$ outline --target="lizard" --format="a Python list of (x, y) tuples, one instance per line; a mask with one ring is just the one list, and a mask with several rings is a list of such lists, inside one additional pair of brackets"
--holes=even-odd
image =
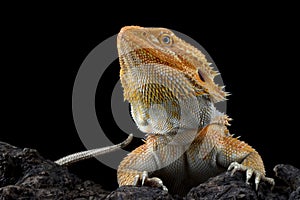
[(119, 32), (117, 38), (117, 47), (120, 65), (120, 78), (123, 89), (124, 99), (130, 103), (132, 117), (138, 128), (147, 135), (143, 144), (127, 155), (121, 162), (117, 171), (118, 186), (129, 185), (144, 185), (157, 186), (176, 194), (184, 195), (193, 187), (205, 181), (209, 178), (227, 170), (231, 171), (232, 176), (236, 171), (246, 171), (246, 183), (250, 184), (250, 178), (254, 177), (255, 188), (257, 191), (259, 183), (263, 180), (274, 186), (274, 179), (267, 177), (262, 158), (254, 148), (230, 134), (228, 129), (230, 118), (216, 109), (215, 103), (227, 100), (228, 93), (224, 91), (224, 86), (219, 86), (214, 81), (214, 77), (220, 74), (214, 69), (200, 50), (175, 35), (171, 30), (164, 28), (146, 28), (138, 26), (124, 26)]
[[(223, 91), (224, 86), (218, 86), (213, 80), (219, 73), (212, 68), (201, 51), (179, 38), (171, 30), (164, 28), (145, 28), (137, 26), (124, 26), (117, 36), (117, 47), (119, 55), (121, 84), (124, 90), (124, 99), (129, 101), (131, 105), (131, 114), (138, 128), (147, 134), (145, 143), (133, 151), (120, 163), (117, 173), (119, 186), (126, 185), (147, 185), (161, 187), (165, 190), (182, 195), (186, 194), (192, 187), (226, 170), (232, 170), (232, 175), (239, 170), (246, 171), (246, 183), (249, 184), (250, 177), (255, 176), (255, 189), (257, 190), (261, 180), (268, 181), (273, 187), (275, 183), (273, 179), (265, 176), (264, 164), (261, 157), (254, 148), (230, 134), (227, 127), (231, 118), (220, 112), (214, 107), (215, 103), (226, 100), (227, 92)], [(94, 149), (72, 154), (55, 161), (59, 165), (68, 165), (75, 162), (114, 151), (129, 144), (133, 137), (131, 133), (126, 140), (116, 145)]]

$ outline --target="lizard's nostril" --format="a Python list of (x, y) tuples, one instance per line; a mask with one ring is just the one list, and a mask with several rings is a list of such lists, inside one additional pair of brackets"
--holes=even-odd
[(129, 30), (132, 29), (136, 30), (138, 28), (142, 28), (138, 26), (125, 26), (123, 27), (122, 27), (119, 33), (121, 34), (124, 33), (124, 32)]

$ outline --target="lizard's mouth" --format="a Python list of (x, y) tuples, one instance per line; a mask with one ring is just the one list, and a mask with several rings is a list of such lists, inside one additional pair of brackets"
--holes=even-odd
[(137, 26), (126, 26), (122, 28), (118, 34), (117, 39), (117, 45), (119, 52), (119, 57), (128, 55), (132, 52), (137, 51), (141, 49), (150, 48), (149, 43), (145, 42), (145, 37), (142, 36), (148, 35), (147, 34), (147, 30), (145, 30), (145, 28)]
[[(121, 29), (119, 33), (118, 32), (117, 41), (118, 49), (123, 49), (124, 46), (128, 45), (129, 42), (133, 42), (136, 46), (138, 43), (137, 41), (135, 42), (133, 41), (137, 40), (136, 34), (137, 31), (141, 29), (142, 29), (142, 27), (136, 26), (126, 26), (122, 28)], [(133, 47), (131, 44), (130, 47)]]

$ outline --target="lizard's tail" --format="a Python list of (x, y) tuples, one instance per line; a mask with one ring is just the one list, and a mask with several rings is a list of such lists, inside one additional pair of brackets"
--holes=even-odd
[(55, 161), (56, 164), (61, 165), (68, 165), (79, 161), (88, 159), (92, 157), (98, 156), (104, 154), (117, 150), (126, 146), (131, 142), (133, 138), (133, 134), (130, 134), (126, 140), (118, 144), (111, 146), (93, 149), (75, 153), (64, 157)]

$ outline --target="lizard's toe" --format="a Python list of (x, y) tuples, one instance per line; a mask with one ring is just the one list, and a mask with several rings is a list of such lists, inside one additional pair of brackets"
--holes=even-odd
[(255, 171), (251, 168), (248, 168), (246, 171), (246, 184), (250, 184), (249, 181), (252, 176), (254, 172)]
[[(247, 169), (245, 166), (237, 162), (233, 162), (229, 165), (228, 170), (228, 171), (232, 171), (231, 174), (232, 177), (236, 171), (246, 171)], [(251, 178), (250, 176), (249, 179)], [(252, 177), (252, 174), (251, 175)], [(247, 183), (247, 180), (246, 181)]]
[(237, 171), (246, 171), (246, 184), (249, 184), (249, 181), (253, 175), (253, 174), (255, 175), (255, 179), (254, 184), (255, 182), (255, 189), (258, 190), (258, 187), (261, 180), (268, 182), (272, 186), (271, 189), (273, 189), (275, 182), (273, 178), (265, 177), (266, 176), (259, 171), (252, 168), (236, 162), (233, 162), (229, 165), (228, 170), (228, 171), (232, 170), (231, 176), (232, 175)]
[(144, 172), (140, 175), (136, 175), (134, 180), (134, 184), (132, 184), (136, 186), (138, 185), (156, 187), (161, 188), (166, 191), (168, 191), (167, 187), (164, 185), (162, 180), (156, 177), (151, 177), (150, 179), (147, 171), (142, 171)]
[(261, 180), (268, 182), (271, 186), (271, 189), (272, 191), (275, 185), (275, 182), (273, 178), (265, 177), (266, 176), (261, 173), (257, 171), (255, 171), (255, 189), (258, 190), (258, 186)]
[(255, 189), (258, 190), (258, 186), (263, 175), (259, 174), (256, 174), (255, 181)]
[(147, 180), (148, 184), (152, 186), (161, 188), (166, 191), (168, 191), (167, 187), (164, 185), (163, 186), (163, 181), (160, 179), (156, 177), (151, 177), (153, 178), (148, 178)]
[(148, 172), (147, 171), (143, 171), (142, 176), (142, 183), (140, 184), (144, 185), (145, 181), (148, 177)]
[(271, 178), (263, 176), (262, 179), (263, 180), (267, 182), (271, 185), (271, 190), (273, 190), (275, 185), (275, 182), (273, 178)]

